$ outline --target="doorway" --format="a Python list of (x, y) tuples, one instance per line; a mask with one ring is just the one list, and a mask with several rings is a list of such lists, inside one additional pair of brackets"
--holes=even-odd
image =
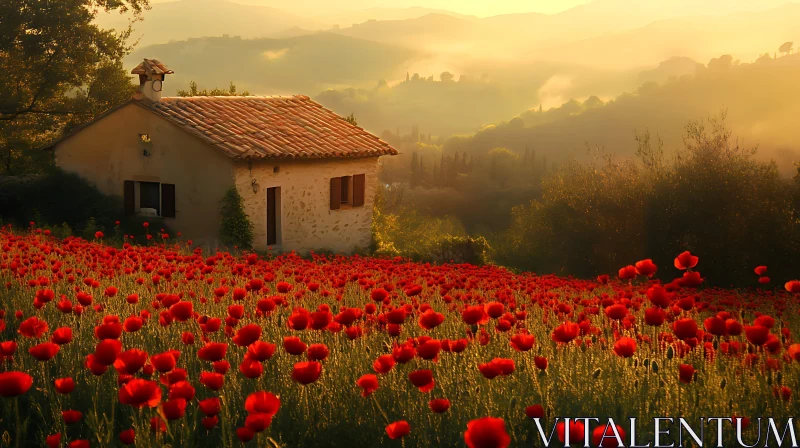
[(267, 246), (274, 246), (280, 244), (281, 229), (280, 228), (280, 187), (272, 187), (267, 189)]

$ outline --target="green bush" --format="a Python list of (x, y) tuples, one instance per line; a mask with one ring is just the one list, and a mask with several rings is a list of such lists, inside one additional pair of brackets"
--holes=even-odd
[(222, 201), (221, 210), (221, 224), (219, 236), (222, 244), (228, 246), (233, 246), (243, 249), (248, 249), (252, 248), (253, 242), (253, 227), (249, 218), (244, 209), (244, 202), (236, 187), (232, 186), (226, 193)]
[(46, 173), (38, 175), (8, 176), (0, 177), (0, 214), (5, 222), (10, 223), (17, 227), (27, 228), (30, 222), (35, 222), (39, 227), (60, 225), (65, 222), (68, 227), (82, 234), (92, 220), (98, 230), (104, 231), (113, 228), (115, 221), (120, 219), (123, 210), (121, 197), (106, 196), (90, 183), (76, 175), (57, 169), (52, 169)]
[(768, 265), (770, 275), (776, 279), (793, 278), (800, 263), (800, 224), (797, 219), (800, 183), (781, 177), (774, 163), (759, 162), (754, 157), (755, 149), (742, 146), (725, 126), (724, 115), (705, 121), (693, 121), (686, 127), (685, 146), (672, 160), (665, 160), (660, 144), (652, 143), (647, 133), (639, 137), (639, 155), (642, 162), (618, 161), (601, 153), (592, 163), (582, 164), (575, 162), (566, 165), (544, 182), (542, 199), (514, 209), (513, 226), (493, 238), (493, 256), (498, 263), (529, 270), (586, 276), (615, 272), (622, 267), (644, 258), (651, 258), (661, 267), (659, 274), (666, 278), (678, 273), (671, 268), (674, 255), (687, 249), (701, 257), (700, 273), (719, 284), (754, 284), (756, 277), (752, 270), (759, 265)]
[(174, 232), (159, 218), (148, 218), (136, 216), (125, 216), (123, 212), (123, 202), (121, 197), (105, 195), (93, 185), (77, 175), (55, 168), (43, 174), (16, 176), (0, 176), (0, 219), (22, 229), (27, 228), (32, 221), (38, 228), (50, 230), (52, 235), (62, 238), (72, 235), (80, 236), (89, 240), (93, 240), (96, 230), (105, 233), (104, 241), (109, 242), (116, 241), (121, 244), (123, 235), (133, 235), (138, 244), (147, 244), (146, 231), (142, 224), (149, 221), (153, 241), (161, 242), (158, 232), (162, 229), (172, 237)]

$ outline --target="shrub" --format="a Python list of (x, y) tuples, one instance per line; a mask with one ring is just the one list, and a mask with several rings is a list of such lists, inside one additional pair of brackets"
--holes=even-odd
[(221, 214), (220, 241), (225, 245), (230, 246), (235, 246), (242, 249), (248, 249), (252, 247), (253, 243), (253, 227), (249, 218), (244, 209), (244, 202), (236, 187), (232, 186), (226, 193), (222, 201)]
[(90, 183), (76, 175), (57, 169), (51, 169), (47, 173), (38, 175), (8, 176), (0, 177), (0, 214), (6, 222), (25, 229), (31, 221), (36, 222), (37, 226), (52, 226), (66, 223), (68, 227), (82, 234), (92, 218), (95, 222), (98, 230), (104, 231), (113, 227), (114, 221), (119, 219), (123, 209), (121, 197), (106, 196)]
[(685, 146), (671, 161), (665, 160), (659, 144), (652, 144), (648, 132), (638, 138), (641, 164), (630, 161), (619, 162), (601, 152), (594, 162), (583, 164), (575, 162), (566, 165), (544, 182), (542, 199), (514, 209), (512, 227), (493, 238), (493, 255), (499, 263), (518, 268), (584, 276), (615, 272), (621, 267), (644, 258), (652, 258), (662, 268), (659, 273), (667, 277), (674, 274), (671, 257), (685, 249), (705, 257), (701, 272), (720, 284), (753, 284), (755, 265), (768, 265), (773, 278), (790, 278), (793, 268), (800, 264), (800, 224), (797, 220), (798, 183), (781, 177), (774, 163), (760, 162), (754, 159), (755, 148), (746, 148), (733, 138), (724, 123), (724, 114), (706, 121), (693, 121), (686, 127)]

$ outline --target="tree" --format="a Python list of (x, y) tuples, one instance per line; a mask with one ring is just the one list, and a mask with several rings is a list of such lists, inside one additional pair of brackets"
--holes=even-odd
[(179, 90), (177, 93), (178, 96), (183, 97), (208, 96), (249, 96), (250, 94), (248, 91), (238, 92), (235, 84), (231, 81), (227, 89), (214, 88), (210, 90), (205, 89), (199, 90), (196, 82), (192, 81), (189, 84), (189, 90)]
[(0, 120), (9, 121), (28, 115), (44, 115), (67, 116), (73, 113), (69, 94), (79, 88), (85, 88), (97, 74), (98, 66), (120, 61), (129, 49), (125, 42), (132, 28), (119, 33), (112, 30), (101, 30), (93, 21), (98, 9), (126, 11), (132, 10), (138, 19), (143, 9), (148, 8), (148, 0), (69, 0), (42, 2), (37, 0), (11, 0), (0, 3), (0, 69), (4, 75), (0, 79)]
[(440, 79), (442, 82), (452, 82), (454, 79), (454, 75), (448, 71), (446, 71), (442, 73), (441, 72)]
[(50, 163), (50, 159), (34, 149), (72, 128), (87, 122), (100, 113), (128, 99), (135, 89), (130, 77), (123, 68), (120, 59), (132, 49), (126, 43), (132, 28), (120, 32), (100, 29), (93, 21), (99, 9), (122, 12), (133, 11), (135, 21), (141, 19), (141, 12), (149, 7), (148, 0), (68, 0), (43, 2), (36, 0), (10, 0), (0, 3), (0, 85), (0, 165), (5, 173), (40, 172), (43, 165)]
[(788, 41), (790, 42), (786, 42), (779, 47), (778, 51), (783, 54), (787, 55), (792, 51), (793, 43), (794, 42)]
[(354, 126), (358, 126), (358, 123), (356, 118), (354, 115), (354, 113), (351, 113), (351, 114), (346, 117), (345, 116), (345, 121), (346, 121)]

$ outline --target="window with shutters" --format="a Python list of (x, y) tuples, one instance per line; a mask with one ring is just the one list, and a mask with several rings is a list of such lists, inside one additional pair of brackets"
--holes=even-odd
[(176, 202), (175, 185), (171, 184), (156, 182), (134, 181), (124, 181), (124, 210), (126, 215), (135, 215), (168, 218), (175, 218), (176, 214)]
[(363, 207), (365, 200), (365, 174), (357, 174), (355, 175), (330, 178), (330, 210), (336, 210), (347, 209), (355, 207)]

